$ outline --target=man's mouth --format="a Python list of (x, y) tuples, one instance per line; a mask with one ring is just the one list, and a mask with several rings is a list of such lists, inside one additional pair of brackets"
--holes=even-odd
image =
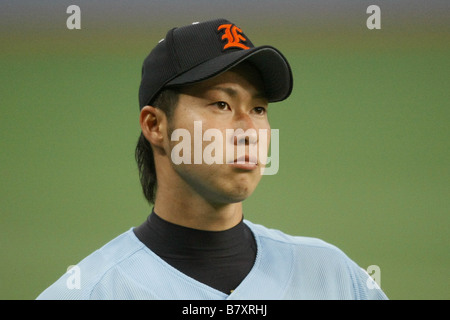
[(236, 168), (246, 170), (252, 170), (256, 169), (258, 165), (257, 158), (253, 156), (248, 155), (244, 155), (236, 158), (233, 160), (226, 163)]

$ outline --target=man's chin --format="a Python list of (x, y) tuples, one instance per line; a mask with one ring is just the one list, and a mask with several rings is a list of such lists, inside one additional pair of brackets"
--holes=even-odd
[(217, 198), (217, 203), (228, 204), (243, 202), (245, 200), (250, 197), (254, 190), (255, 189), (243, 188), (237, 188), (233, 190), (225, 193), (222, 193), (220, 197)]

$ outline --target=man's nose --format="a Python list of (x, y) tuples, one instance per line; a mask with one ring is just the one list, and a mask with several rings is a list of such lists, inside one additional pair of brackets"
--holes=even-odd
[(258, 142), (258, 138), (257, 134), (256, 129), (250, 128), (244, 131), (243, 129), (239, 128), (235, 130), (234, 139), (234, 144), (237, 145), (250, 145), (255, 144)]
[(258, 137), (256, 128), (250, 116), (246, 114), (238, 116), (235, 127), (234, 142), (235, 145), (239, 145), (243, 144), (247, 145), (252, 144), (256, 144), (258, 141)]

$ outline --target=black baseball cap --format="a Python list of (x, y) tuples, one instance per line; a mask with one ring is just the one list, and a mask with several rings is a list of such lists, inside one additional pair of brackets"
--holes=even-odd
[(142, 76), (139, 91), (139, 99), (140, 109), (152, 103), (162, 89), (173, 86), (179, 86), (196, 83), (216, 76), (226, 71), (244, 61), (248, 61), (257, 68), (263, 80), (265, 93), (270, 102), (282, 101), (288, 97), (292, 91), (293, 81), (292, 72), (288, 62), (281, 52), (275, 48), (267, 45), (255, 47), (250, 40), (239, 27), (225, 19), (217, 19), (204, 22), (196, 22), (190, 25), (171, 29), (167, 34), (165, 38), (161, 40), (145, 59), (142, 68)]

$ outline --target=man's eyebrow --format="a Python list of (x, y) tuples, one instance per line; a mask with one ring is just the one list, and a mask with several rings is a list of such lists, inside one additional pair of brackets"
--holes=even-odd
[(230, 87), (217, 86), (213, 86), (215, 87), (210, 88), (210, 90), (221, 91), (232, 97), (234, 97), (238, 94), (236, 90)]
[[(232, 97), (233, 97), (237, 96), (238, 92), (234, 89), (230, 87), (216, 86), (211, 88), (210, 89), (210, 90), (214, 90), (221, 91), (227, 94)], [(257, 99), (268, 100), (266, 96), (263, 92), (257, 91), (252, 97), (252, 98)]]

